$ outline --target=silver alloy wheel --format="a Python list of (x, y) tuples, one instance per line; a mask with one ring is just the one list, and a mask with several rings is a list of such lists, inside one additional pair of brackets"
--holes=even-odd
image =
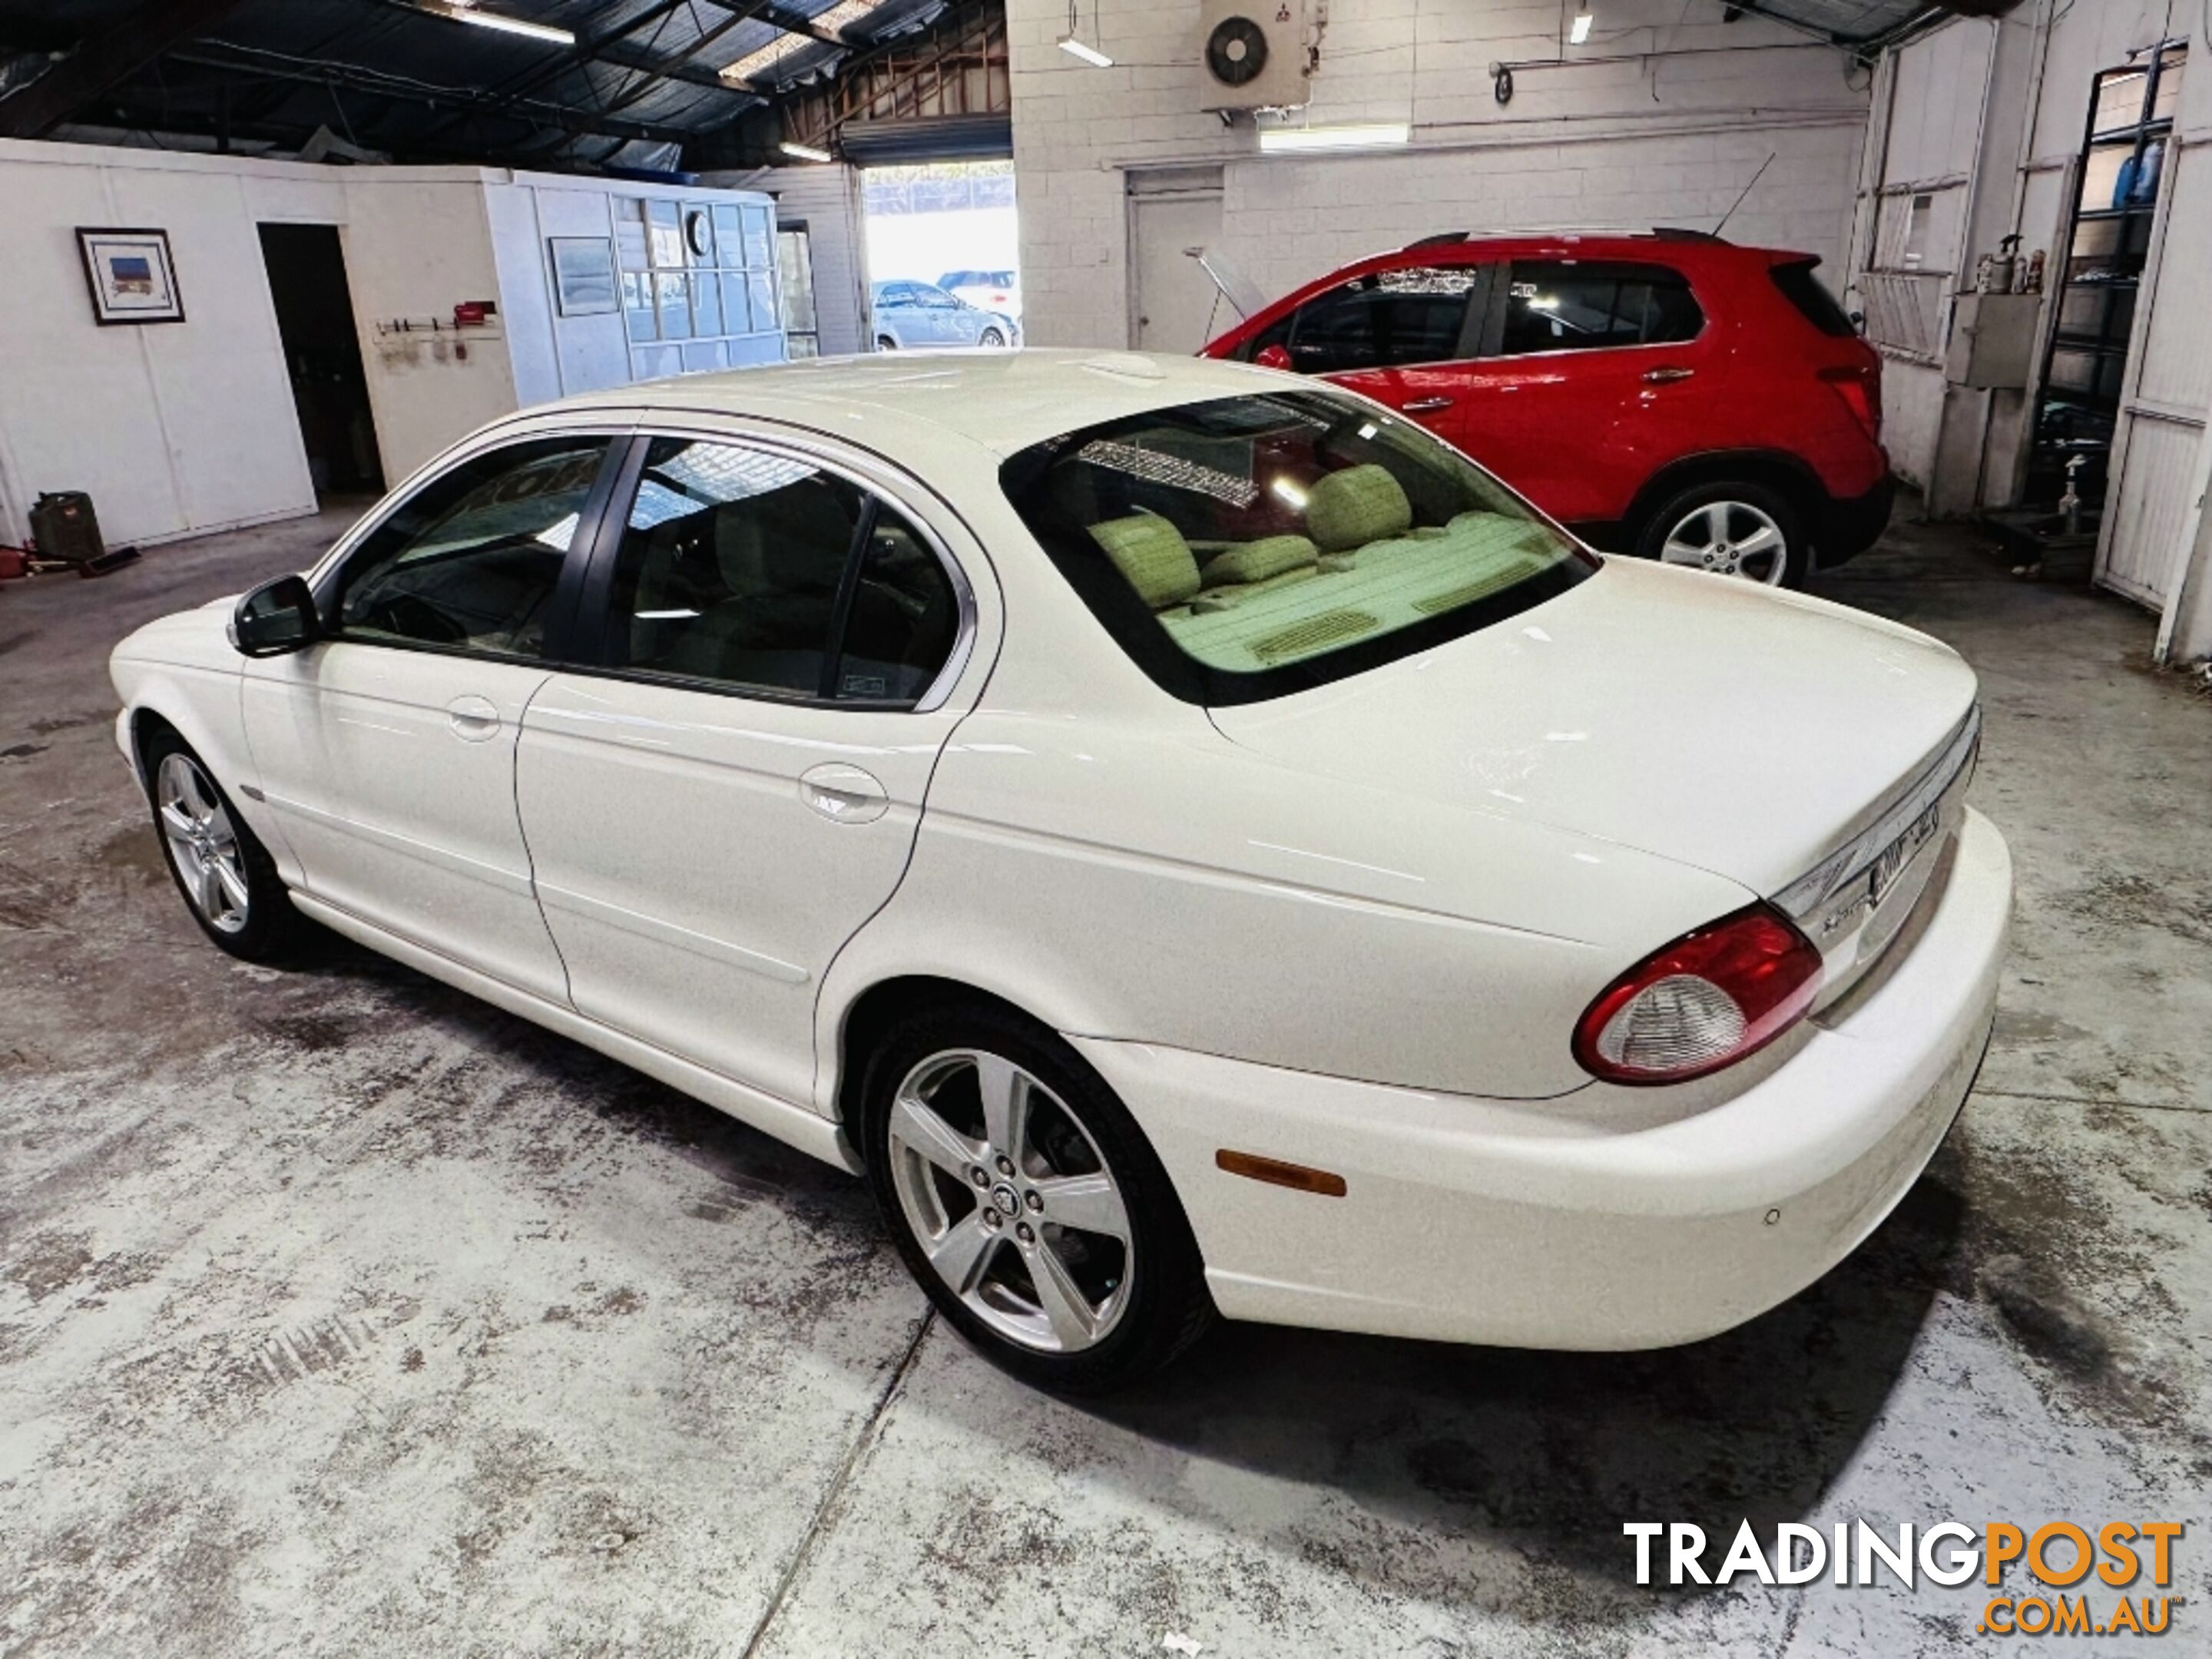
[(172, 752), (161, 760), (156, 779), (157, 807), (161, 830), (191, 903), (210, 925), (224, 933), (237, 933), (246, 927), (249, 915), (249, 890), (241, 848), (235, 830), (216, 790), (200, 767), (184, 753)]
[(978, 345), (988, 349), (1000, 349), (1006, 345), (1006, 337), (1002, 331), (994, 326), (987, 326), (979, 333)]
[(1091, 1348), (1108, 1336), (1127, 1308), (1134, 1266), (1128, 1212), (1121, 1189), (1097, 1142), (1067, 1103), (1032, 1075), (1001, 1056), (976, 1049), (934, 1054), (914, 1067), (896, 1091), (888, 1127), (892, 1182), (914, 1237), (942, 1281), (993, 1331), (1028, 1349), (1066, 1354)]
[(1763, 509), (1742, 501), (1720, 501), (1694, 507), (1669, 531), (1660, 554), (1663, 562), (1775, 586), (1781, 585), (1787, 573), (1788, 550), (1785, 537), (1778, 523)]

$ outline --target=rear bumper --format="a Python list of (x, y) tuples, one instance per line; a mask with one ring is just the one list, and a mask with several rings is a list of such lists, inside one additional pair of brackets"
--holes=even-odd
[(1894, 476), (1886, 471), (1873, 488), (1857, 497), (1828, 501), (1817, 511), (1813, 529), (1813, 540), (1820, 568), (1827, 568), (1840, 564), (1871, 546), (1887, 527), (1893, 506), (1896, 486)]
[[(1158, 1150), (1194, 1224), (1217, 1304), (1231, 1318), (1547, 1349), (1639, 1349), (1691, 1341), (1735, 1326), (1796, 1294), (1854, 1249), (1907, 1192), (1949, 1129), (1989, 1040), (2012, 898), (2009, 853), (1994, 826), (1969, 811), (1951, 873), (1910, 952), (1837, 1024), (1815, 1024), (1786, 1060), (1730, 1100), (1666, 1122), (1651, 1091), (1622, 1102), (1618, 1130), (1592, 1089), (1550, 1102), (1483, 1100), (1357, 1083), (1139, 1044), (1071, 1038), (1131, 1108)], [(1262, 1184), (1218, 1170), (1213, 1158), (1224, 1147), (1328, 1170), (1345, 1177), (1345, 1194), (1333, 1198)]]

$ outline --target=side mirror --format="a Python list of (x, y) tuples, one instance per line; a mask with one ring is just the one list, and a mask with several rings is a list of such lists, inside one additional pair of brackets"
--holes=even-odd
[(1287, 371), (1292, 369), (1292, 359), (1286, 348), (1279, 343), (1271, 343), (1261, 349), (1252, 360), (1257, 366), (1273, 369)]
[(244, 595), (236, 606), (228, 631), (232, 643), (240, 653), (252, 658), (270, 657), (298, 651), (314, 642), (321, 635), (320, 619), (311, 589), (303, 577), (295, 574), (273, 580)]

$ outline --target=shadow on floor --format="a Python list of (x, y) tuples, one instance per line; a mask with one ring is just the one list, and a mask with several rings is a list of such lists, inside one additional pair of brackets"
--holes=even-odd
[[(1169, 1372), (1139, 1389), (1103, 1401), (1036, 1404), (1132, 1432), (1183, 1455), (1347, 1493), (1366, 1508), (1424, 1528), (1486, 1535), (1532, 1559), (1621, 1582), (1631, 1555), (1619, 1519), (1690, 1520), (1705, 1527), (1714, 1561), (1744, 1517), (1768, 1540), (1775, 1522), (1807, 1515), (1876, 1426), (1938, 1288), (1954, 1278), (1964, 1212), (1954, 1155), (1948, 1149), (1875, 1236), (1836, 1270), (1793, 1301), (1734, 1332), (1677, 1350), (1629, 1354), (1546, 1353), (1468, 1347), (1240, 1324), (1223, 1325)], [(471, 1044), (587, 1094), (602, 1121), (670, 1150), (705, 1173), (790, 1209), (795, 1220), (881, 1231), (862, 1184), (638, 1073), (343, 941), (331, 939), (307, 969), (331, 981), (374, 981), (386, 1010), (447, 1028)]]
[(1173, 1370), (1139, 1392), (1094, 1405), (1097, 1415), (1184, 1452), (1292, 1479), (1326, 1480), (1371, 1508), (1425, 1525), (1484, 1532), (1534, 1559), (1624, 1579), (1632, 1547), (1618, 1530), (1620, 1520), (1692, 1521), (1706, 1528), (1714, 1562), (1744, 1517), (1769, 1541), (1774, 1523), (1808, 1514), (1875, 1428), (1957, 1251), (1964, 1212), (1953, 1156), (1947, 1151), (1871, 1240), (1826, 1278), (1784, 1306), (1727, 1334), (1674, 1350), (1628, 1354), (1549, 1353), (1457, 1346), (1243, 1325), (1224, 1325)]

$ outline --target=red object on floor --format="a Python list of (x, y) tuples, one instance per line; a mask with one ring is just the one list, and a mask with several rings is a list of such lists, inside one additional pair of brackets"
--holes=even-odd
[(20, 549), (0, 546), (0, 580), (11, 580), (21, 578), (27, 574), (27, 555)]

